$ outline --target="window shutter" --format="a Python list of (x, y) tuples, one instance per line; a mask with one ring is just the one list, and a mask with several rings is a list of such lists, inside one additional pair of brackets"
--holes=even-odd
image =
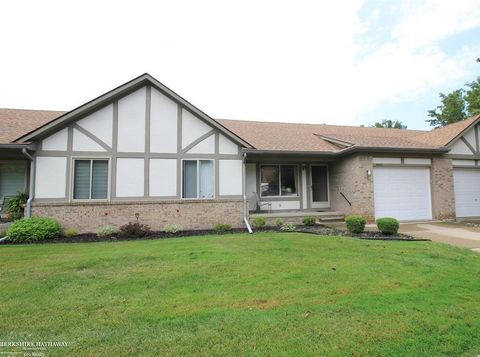
[(73, 192), (74, 199), (90, 199), (90, 170), (91, 160), (75, 160), (74, 177), (74, 194)]
[(92, 199), (106, 199), (108, 194), (108, 160), (93, 160), (92, 189)]

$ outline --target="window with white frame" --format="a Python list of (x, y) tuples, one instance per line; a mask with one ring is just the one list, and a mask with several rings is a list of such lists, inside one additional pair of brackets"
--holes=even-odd
[(183, 198), (214, 198), (214, 167), (213, 160), (184, 160), (182, 167), (183, 172), (182, 193)]
[(261, 196), (265, 197), (278, 196), (297, 196), (297, 166), (293, 165), (263, 165), (261, 168), (261, 182), (260, 186)]
[(88, 199), (92, 200), (99, 199), (107, 199), (108, 195), (108, 160), (102, 159), (74, 159), (73, 195), (73, 199)]

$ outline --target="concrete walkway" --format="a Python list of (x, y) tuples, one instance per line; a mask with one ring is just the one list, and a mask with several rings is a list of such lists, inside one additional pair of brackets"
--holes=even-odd
[(400, 225), (400, 232), (420, 238), (425, 238), (437, 242), (445, 243), (474, 250), (480, 253), (480, 227), (477, 227), (470, 225), (466, 222), (459, 223), (435, 222), (426, 222), (422, 223), (406, 223)]

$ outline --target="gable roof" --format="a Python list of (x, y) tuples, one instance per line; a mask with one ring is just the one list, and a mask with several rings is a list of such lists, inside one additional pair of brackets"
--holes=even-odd
[(0, 108), (0, 144), (9, 144), (27, 133), (36, 129), (58, 117), (66, 113), (62, 111), (32, 110), (8, 109)]
[(431, 132), (416, 130), (408, 130), (364, 127), (333, 125), (303, 124), (291, 123), (267, 122), (220, 119), (220, 123), (252, 144), (257, 150), (270, 151), (317, 152), (340, 152), (346, 148), (381, 149), (403, 149), (410, 150), (414, 149), (431, 151), (444, 150), (444, 146), (417, 139)]
[(239, 144), (246, 147), (250, 147), (250, 144), (224, 127), (212, 118), (147, 73), (138, 77), (80, 106), (53, 119), (17, 138), (14, 141), (18, 143), (26, 142), (37, 139), (56, 131), (68, 124), (78, 119), (82, 116), (109, 104), (114, 100), (129, 94), (138, 89), (148, 84), (159, 90), (170, 98), (179, 103), (185, 108), (202, 119), (234, 141)]

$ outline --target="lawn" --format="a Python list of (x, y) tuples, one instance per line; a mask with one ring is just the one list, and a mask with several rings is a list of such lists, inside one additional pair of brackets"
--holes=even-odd
[[(382, 355), (459, 355), (474, 356), (480, 353), (480, 255), (466, 250), (428, 242), (379, 242), (296, 233), (259, 233), (252, 236), (244, 234), (106, 243), (0, 246), (0, 341), (67, 341), (67, 348), (48, 348), (46, 355), (91, 355), (120, 356), (143, 355)], [(0, 353), (12, 349), (0, 347)]]

